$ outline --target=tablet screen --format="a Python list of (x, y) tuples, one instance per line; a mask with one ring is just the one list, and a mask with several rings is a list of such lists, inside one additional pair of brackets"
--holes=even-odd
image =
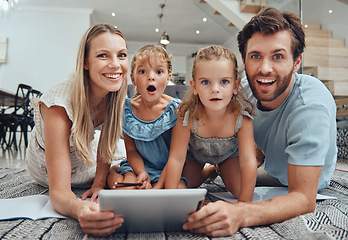
[(99, 203), (102, 211), (113, 211), (117, 215), (122, 215), (124, 218), (124, 222), (122, 226), (118, 231), (123, 232), (147, 232), (170, 231), (183, 231), (182, 226), (187, 220), (188, 216), (199, 208), (204, 200), (207, 190), (205, 189), (164, 189), (156, 190), (152, 189), (150, 190), (103, 190), (99, 191)]

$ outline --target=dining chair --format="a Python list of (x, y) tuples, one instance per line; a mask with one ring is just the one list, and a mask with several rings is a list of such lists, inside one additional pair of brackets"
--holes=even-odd
[(28, 108), (26, 112), (27, 112), (26, 117), (25, 116), (22, 120), (21, 127), (21, 133), (20, 137), (19, 144), (20, 145), (22, 141), (22, 137), (23, 139), (24, 137), (25, 147), (28, 147), (28, 138), (29, 140), (28, 134), (33, 128), (35, 124), (34, 119), (34, 110), (30, 105), (31, 100), (34, 98), (40, 98), (42, 94), (41, 91), (35, 89), (31, 89), (30, 93), (29, 94), (29, 99), (27, 103), (27, 108)]
[[(28, 123), (28, 127), (30, 127), (30, 131), (32, 130), (35, 124), (34, 119), (34, 110), (29, 104), (29, 108)], [(30, 101), (34, 98), (40, 98), (42, 94), (42, 92), (38, 90), (34, 89), (32, 89), (31, 92), (29, 101)]]
[(7, 149), (13, 146), (17, 152), (18, 150), (17, 135), (18, 131), (21, 135), (21, 138), (23, 133), (24, 137), (25, 143), (26, 148), (28, 144), (27, 134), (28, 128), (29, 114), (29, 107), (30, 95), (32, 90), (31, 86), (24, 84), (19, 84), (16, 91), (15, 100), (14, 106), (9, 106), (5, 108), (1, 111), (0, 118), (0, 129), (2, 129), (2, 147)]

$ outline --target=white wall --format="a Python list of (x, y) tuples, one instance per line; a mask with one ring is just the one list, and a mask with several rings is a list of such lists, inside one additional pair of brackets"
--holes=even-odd
[[(16, 88), (19, 83), (26, 83), (41, 91), (44, 91), (51, 86), (63, 80), (74, 70), (78, 45), (83, 34), (90, 25), (90, 21), (92, 13), (92, 9), (63, 9), (37, 8), (34, 7), (30, 8), (25, 8), (18, 12), (14, 12), (6, 19), (0, 19), (0, 37), (8, 37), (7, 63), (0, 64), (0, 88), (10, 91), (15, 92)], [(348, 5), (335, 0), (316, 0), (316, 5), (321, 7), (315, 8), (312, 7), (311, 1), (303, 1), (303, 12), (304, 20), (308, 22), (320, 22), (323, 29), (333, 30), (333, 37), (342, 37), (348, 39), (348, 33), (346, 25), (348, 21), (348, 16), (344, 13), (348, 12)], [(191, 54), (206, 46), (191, 44), (176, 44), (170, 43), (167, 47), (168, 51), (173, 54), (173, 73), (186, 73), (186, 80), (189, 80), (191, 74), (192, 64)], [(158, 44), (155, 42), (133, 42), (127, 41), (129, 56), (129, 60), (136, 50), (147, 44)], [(240, 59), (237, 45), (236, 36), (232, 36), (224, 45), (232, 50), (237, 56), (239, 60), (239, 66), (242, 66)], [(334, 10), (333, 15), (326, 12), (330, 7)]]
[[(53, 85), (65, 79), (75, 69), (77, 49), (82, 36), (90, 25), (92, 9), (40, 8), (35, 7), (31, 8), (27, 8), (17, 12), (12, 12), (7, 19), (0, 19), (0, 37), (8, 37), (7, 62), (0, 65), (0, 88), (13, 92), (15, 92), (19, 83), (30, 84), (33, 88), (44, 91)], [(167, 46), (167, 50), (172, 53), (173, 73), (187, 73), (187, 56), (204, 46), (189, 44), (174, 44), (172, 43)], [(127, 41), (129, 56), (129, 62), (135, 51), (144, 45), (149, 44), (158, 44), (154, 42), (135, 42)]]
[(89, 27), (90, 21), (91, 9), (65, 9), (35, 8), (27, 8), (16, 12), (12, 12), (7, 19), (0, 19), (0, 37), (8, 37), (7, 63), (0, 64), (0, 88), (13, 92), (15, 92), (18, 84), (23, 83), (31, 85), (33, 88), (44, 91), (51, 86), (67, 77), (75, 69), (75, 60), (79, 42), (85, 30)]

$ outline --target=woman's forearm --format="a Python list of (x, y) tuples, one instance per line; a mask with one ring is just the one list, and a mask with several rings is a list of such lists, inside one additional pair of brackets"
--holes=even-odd
[(49, 190), (50, 200), (54, 209), (61, 214), (65, 216), (68, 216), (77, 219), (78, 214), (77, 211), (80, 200), (78, 200), (76, 196), (72, 191), (66, 190)]

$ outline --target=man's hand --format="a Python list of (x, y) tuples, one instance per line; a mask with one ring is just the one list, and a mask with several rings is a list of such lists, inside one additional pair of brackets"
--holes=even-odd
[(226, 236), (231, 235), (237, 231), (241, 225), (241, 217), (238, 213), (238, 203), (234, 204), (222, 201), (218, 201), (213, 203), (210, 203), (203, 207), (198, 211), (190, 215), (187, 222), (183, 225), (183, 229), (195, 233), (203, 233), (209, 236), (215, 237), (216, 236)]

